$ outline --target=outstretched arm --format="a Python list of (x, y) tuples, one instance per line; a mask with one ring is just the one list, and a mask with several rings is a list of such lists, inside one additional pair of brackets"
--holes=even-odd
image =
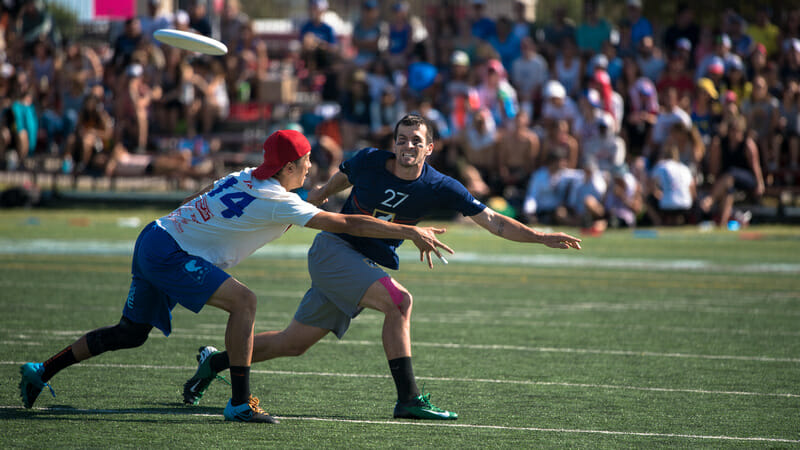
[(571, 248), (580, 249), (580, 240), (564, 233), (544, 233), (534, 230), (515, 220), (502, 215), (487, 207), (480, 213), (469, 217), (476, 223), (490, 232), (495, 235), (512, 241), (530, 243), (539, 243), (552, 248), (566, 249)]
[(429, 267), (433, 267), (431, 251), (441, 258), (439, 247), (451, 253), (455, 253), (449, 247), (438, 240), (436, 235), (443, 233), (447, 230), (429, 227), (418, 227), (398, 224), (377, 219), (371, 216), (342, 214), (321, 211), (314, 216), (306, 223), (306, 227), (337, 233), (345, 233), (357, 236), (390, 239), (412, 240), (420, 251), (420, 261), (426, 258)]
[(320, 206), (326, 202), (329, 197), (350, 187), (351, 185), (347, 176), (347, 175), (340, 171), (334, 174), (325, 184), (314, 189), (309, 192), (307, 199), (308, 202), (313, 204), (316, 206)]

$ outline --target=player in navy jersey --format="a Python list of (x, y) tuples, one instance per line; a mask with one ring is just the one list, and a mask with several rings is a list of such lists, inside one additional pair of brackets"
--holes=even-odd
[[(395, 251), (401, 240), (356, 237), (350, 234), (321, 232), (317, 235), (307, 257), (312, 283), (289, 326), (285, 330), (259, 333), (254, 338), (253, 363), (278, 357), (300, 355), (331, 331), (341, 339), (354, 317), (366, 307), (380, 311), (385, 315), (382, 338), (384, 349), (398, 394), (393, 417), (438, 420), (456, 420), (457, 414), (431, 405), (430, 394), (423, 395), (416, 385), (411, 362), (410, 323), (412, 297), (408, 290), (386, 273), (381, 266), (396, 270), (399, 265)], [(580, 240), (563, 233), (542, 233), (495, 212), (478, 201), (457, 181), (438, 172), (425, 161), (434, 148), (431, 128), (422, 116), (411, 114), (401, 119), (395, 127), (393, 152), (365, 149), (341, 164), (340, 170), (324, 186), (309, 192), (309, 202), (321, 205), (330, 196), (352, 186), (351, 192), (342, 210), (343, 214), (372, 216), (395, 223), (415, 224), (431, 213), (457, 210), (493, 234), (513, 241), (535, 243), (561, 249), (580, 249)], [(229, 365), (227, 352), (215, 352), (201, 362), (193, 379), (210, 381)]]
[[(258, 399), (250, 395), (249, 379), (253, 342), (256, 298), (254, 293), (223, 270), (234, 266), (263, 245), (279, 237), (293, 225), (337, 232), (347, 232), (364, 236), (412, 239), (421, 252), (421, 259), (432, 251), (438, 254), (437, 246), (452, 252), (434, 236), (445, 231), (440, 229), (411, 227), (367, 217), (326, 212), (307, 202), (291, 191), (302, 186), (310, 168), (310, 144), (302, 134), (292, 130), (281, 130), (272, 134), (264, 143), (264, 164), (230, 174), (190, 198), (174, 211), (146, 226), (137, 239), (133, 256), (131, 287), (118, 325), (92, 330), (43, 363), (26, 363), (21, 366), (20, 394), (25, 407), (30, 408), (50, 379), (66, 367), (108, 351), (139, 347), (146, 341), (154, 326), (168, 336), (171, 331), (171, 312), (178, 303), (197, 314), (206, 304), (229, 312), (225, 340), (232, 381), (232, 397), (222, 413), (227, 421), (275, 423), (275, 419), (260, 408)], [(188, 382), (184, 389), (185, 402), (196, 403), (210, 380)]]

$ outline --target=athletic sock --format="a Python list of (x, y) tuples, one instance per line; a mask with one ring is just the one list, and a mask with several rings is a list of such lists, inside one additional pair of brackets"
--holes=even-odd
[(242, 404), (248, 402), (250, 395), (249, 379), (250, 371), (250, 366), (231, 366), (230, 370), (232, 389), (232, 398), (231, 402), (234, 407)]
[(77, 361), (70, 345), (43, 363), (44, 371), (42, 375), (42, 380), (46, 382), (50, 380), (54, 375), (65, 368), (78, 362)]
[(218, 373), (231, 367), (227, 351), (222, 351), (224, 352), (216, 353), (211, 356), (209, 361), (210, 367), (214, 372)]
[(411, 357), (401, 357), (389, 361), (389, 367), (396, 386), (398, 397), (398, 402), (405, 403), (420, 395), (420, 392), (416, 384), (411, 361)]

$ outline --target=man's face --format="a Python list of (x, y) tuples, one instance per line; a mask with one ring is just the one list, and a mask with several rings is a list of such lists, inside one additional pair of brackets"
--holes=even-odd
[(433, 143), (428, 143), (426, 136), (427, 130), (425, 125), (417, 125), (413, 126), (405, 125), (399, 125), (397, 133), (397, 137), (394, 144), (394, 150), (397, 164), (402, 167), (409, 167), (422, 166), (427, 156), (431, 154), (433, 149)]

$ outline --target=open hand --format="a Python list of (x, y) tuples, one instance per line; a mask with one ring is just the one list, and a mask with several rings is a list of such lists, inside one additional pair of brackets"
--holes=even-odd
[(438, 248), (444, 249), (451, 254), (455, 252), (446, 245), (438, 240), (436, 235), (445, 233), (446, 229), (435, 228), (431, 227), (417, 227), (417, 236), (411, 239), (420, 251), (420, 261), (427, 259), (428, 267), (433, 269), (433, 265), (431, 257), (431, 251), (441, 258), (441, 253)]

